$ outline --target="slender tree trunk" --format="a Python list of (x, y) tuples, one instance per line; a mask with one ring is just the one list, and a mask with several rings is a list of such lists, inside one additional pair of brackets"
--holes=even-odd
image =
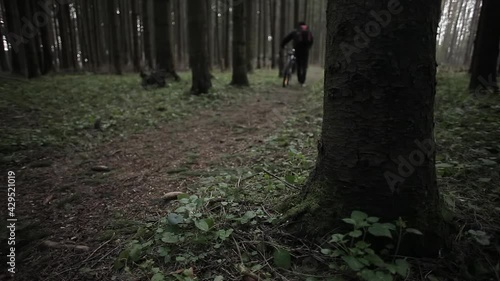
[(207, 5), (206, 0), (187, 0), (188, 16), (189, 43), (190, 63), (192, 74), (192, 84), (191, 93), (197, 95), (207, 93), (212, 86), (208, 65), (208, 55), (206, 46), (207, 42), (207, 37), (206, 33), (199, 33), (199, 31), (204, 29), (207, 23), (206, 13)]
[(245, 5), (241, 4), (233, 6), (232, 16), (233, 22), (233, 56), (232, 71), (233, 69), (231, 85), (238, 86), (248, 86), (249, 84), (247, 73), (246, 45), (246, 40), (245, 27), (247, 26), (245, 16)]
[[(33, 78), (37, 77), (41, 75), (39, 59), (38, 54), (38, 50), (41, 45), (37, 45), (38, 34), (39, 34), (38, 28), (31, 24), (30, 25), (24, 24), (23, 28), (29, 32), (23, 34), (26, 42), (25, 45), (27, 73), (26, 78)], [(24, 18), (27, 19), (32, 19), (33, 11), (29, 0), (18, 0), (18, 6), (20, 14), (20, 19)]]
[[(280, 3), (280, 24), (279, 22), (280, 27), (279, 36), (279, 40), (278, 44), (281, 44), (281, 40), (286, 36), (286, 17), (287, 13), (286, 4), (288, 3), (287, 0), (281, 0)], [(279, 77), (283, 77), (284, 62), (285, 64), (284, 52), (280, 48), (279, 53)]]
[[(154, 13), (155, 31), (156, 53), (156, 57), (159, 69), (164, 70), (172, 75), (176, 81), (180, 81), (180, 77), (176, 73), (174, 64), (170, 37), (171, 27), (170, 0), (154, 0)], [(202, 16), (204, 19), (207, 16)], [(205, 44), (203, 47), (205, 48)]]
[(300, 4), (300, 0), (294, 0), (294, 7), (293, 20), (293, 24), (294, 26), (298, 23), (300, 19), (299, 18)]
[(474, 92), (479, 89), (484, 89), (498, 92), (499, 90), (497, 83), (497, 64), (499, 53), (500, 31), (500, 5), (500, 1), (496, 0), (483, 0), (478, 29), (474, 46), (473, 59), (473, 64), (471, 68), (471, 79), (469, 89)]
[(254, 42), (255, 42), (254, 38), (255, 30), (254, 26), (255, 20), (254, 21), (255, 15), (255, 1), (245, 1), (246, 23), (246, 49), (247, 69), (249, 73), (253, 73), (254, 50)]
[(273, 70), (276, 66), (276, 49), (278, 41), (276, 37), (276, 22), (278, 17), (277, 8), (277, 0), (270, 0), (270, 21), (271, 31), (270, 29), (272, 41), (271, 42), (271, 58), (270, 56), (271, 62), (271, 67)]
[(111, 0), (107, 2), (109, 6), (108, 9), (108, 18), (110, 26), (110, 31), (111, 39), (109, 43), (112, 54), (111, 58), (115, 73), (121, 76), (122, 72), (121, 45), (120, 41), (121, 37), (120, 32), (120, 19), (117, 14), (118, 6), (118, 0)]
[(134, 71), (139, 72), (141, 67), (140, 64), (140, 44), (139, 40), (138, 19), (139, 21), (138, 12), (138, 8), (139, 10), (138, 4), (136, 1), (132, 1), (131, 4), (131, 9), (132, 13), (131, 14), (132, 18), (131, 22), (133, 49), (133, 61)]
[(261, 50), (262, 45), (262, 41), (263, 33), (262, 29), (263, 23), (263, 0), (256, 0), (258, 4), (258, 15), (257, 22), (258, 20), (257, 29), (257, 69), (261, 69), (262, 65), (262, 48)]
[(212, 52), (213, 52), (212, 44), (213, 38), (212, 17), (213, 19), (212, 13), (213, 15), (211, 8), (211, 2), (210, 0), (206, 0), (207, 2), (207, 7), (206, 11), (207, 15), (207, 24), (204, 29), (204, 33), (205, 31), (207, 35), (207, 48), (208, 58), (207, 56), (209, 70), (212, 70), (213, 58)]
[(11, 55), (11, 65), (12, 73), (25, 76), (28, 76), (26, 62), (26, 54), (24, 40), (26, 40), (22, 36), (20, 19), (20, 15), (17, 0), (5, 0), (4, 4), (6, 12), (7, 25), (8, 29), (7, 39), (10, 44), (9, 52)]
[(150, 16), (151, 14), (151, 0), (142, 0), (143, 23), (143, 31), (144, 51), (146, 63), (147, 66), (152, 69), (154, 67), (153, 58), (152, 43), (151, 28), (152, 27), (151, 22)]
[(268, 63), (268, 53), (267, 55), (268, 40), (267, 35), (268, 37), (268, 29), (269, 11), (268, 0), (261, 0), (264, 1), (260, 4), (262, 4), (263, 18), (263, 31), (262, 38), (263, 58), (263, 67), (267, 69)]
[(225, 20), (225, 44), (224, 51), (225, 49), (224, 57), (224, 61), (225, 65), (224, 66), (226, 70), (230, 68), (231, 63), (230, 58), (230, 51), (231, 47), (230, 42), (230, 35), (231, 15), (230, 11), (231, 5), (231, 0), (227, 0), (227, 6), (224, 14)]
[(2, 44), (0, 47), (0, 70), (1, 70), (6, 72), (10, 70), (9, 63), (8, 64), (7, 54), (3, 46), (3, 40), (4, 36), (3, 32), (3, 28), (0, 24), (0, 38), (2, 38)]
[[(41, 73), (45, 75), (46, 74), (54, 70), (53, 54), (52, 50), (53, 44), (53, 36), (52, 32), (53, 26), (53, 20), (52, 15), (47, 15), (48, 21), (46, 25), (41, 25), (40, 30), (41, 34), (40, 34), (43, 47), (43, 52), (44, 62), (42, 70), (41, 68)], [(37, 9), (40, 13), (41, 8)], [(40, 7), (39, 4), (35, 6)]]
[(450, 46), (449, 51), (447, 54), (446, 61), (448, 64), (452, 64), (453, 56), (457, 48), (457, 43), (459, 35), (458, 29), (459, 23), (460, 18), (463, 13), (466, 6), (467, 1), (466, 0), (462, 0), (461, 4), (460, 4), (458, 12), (456, 16), (452, 34), (451, 37), (451, 42)]
[[(353, 210), (359, 210), (380, 218), (384, 221), (392, 221), (401, 217), (411, 225), (424, 233), (423, 237), (403, 236), (401, 252), (408, 254), (437, 255), (442, 245), (443, 228), (440, 213), (438, 189), (436, 183), (433, 131), (433, 109), (436, 78), (435, 54), (436, 48), (436, 34), (439, 17), (439, 1), (414, 1), (388, 7), (387, 2), (376, 1), (369, 4), (364, 0), (347, 0), (343, 1), (327, 1), (327, 38), (324, 108), (324, 117), (316, 167), (295, 206), (289, 210), (289, 215), (295, 218), (295, 227), (310, 236), (322, 236), (340, 223), (341, 218), (349, 217)], [(392, 21), (384, 27), (378, 26), (380, 34), (374, 33), (373, 29), (365, 29), (366, 15), (373, 11), (389, 11), (392, 15)], [(364, 43), (352, 39), (357, 27), (362, 27)], [(341, 21), (346, 15), (350, 21)]]

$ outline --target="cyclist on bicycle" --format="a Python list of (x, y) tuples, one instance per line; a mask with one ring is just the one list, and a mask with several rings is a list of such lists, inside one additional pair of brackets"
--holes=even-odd
[(293, 47), (295, 50), (295, 54), (297, 61), (297, 74), (299, 83), (304, 86), (308, 64), (309, 50), (313, 44), (313, 37), (311, 32), (305, 22), (299, 22), (296, 30), (293, 31), (284, 38), (281, 44), (281, 49), (283, 49), (289, 42), (293, 40)]

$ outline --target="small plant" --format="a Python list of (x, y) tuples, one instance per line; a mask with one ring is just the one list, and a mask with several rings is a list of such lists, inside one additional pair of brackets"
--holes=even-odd
[[(334, 269), (344, 269), (349, 268), (364, 280), (371, 281), (390, 281), (397, 280), (398, 276), (405, 278), (408, 274), (410, 269), (409, 263), (404, 259), (393, 258), (390, 262), (385, 261), (381, 256), (387, 256), (390, 251), (394, 251), (394, 258), (398, 254), (402, 236), (407, 233), (422, 235), (420, 231), (411, 228), (407, 228), (405, 223), (400, 218), (395, 224), (391, 223), (379, 223), (379, 218), (375, 217), (370, 217), (365, 213), (358, 211), (353, 211), (350, 218), (343, 219), (344, 222), (353, 226), (353, 230), (346, 234), (333, 234), (329, 242), (333, 249), (325, 248), (321, 250), (322, 253), (333, 258), (340, 258), (344, 264), (340, 266), (336, 263), (329, 265)], [(379, 254), (372, 249), (366, 238), (367, 234), (377, 237), (385, 237), (394, 240), (393, 233), (398, 233), (398, 238), (395, 244), (388, 244), (384, 250)]]

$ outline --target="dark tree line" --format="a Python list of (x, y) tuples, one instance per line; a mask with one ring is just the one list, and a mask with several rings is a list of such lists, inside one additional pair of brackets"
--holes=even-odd
[[(145, 69), (163, 69), (175, 79), (180, 79), (175, 70), (184, 70), (200, 64), (194, 60), (203, 60), (209, 70), (218, 69), (225, 71), (237, 66), (236, 75), (241, 73), (242, 65), (247, 64), (243, 71), (250, 72), (256, 68), (274, 68), (282, 64), (279, 54), (279, 40), (293, 28), (298, 20), (311, 19), (310, 25), (317, 38), (326, 38), (325, 17), (310, 16), (323, 14), (326, 8), (326, 0), (305, 1), (265, 0), (246, 1), (238, 0), (212, 0), (194, 1), (172, 0), (111, 0), (107, 1), (89, 0), (0, 0), (0, 34), (4, 47), (0, 49), (0, 66), (2, 71), (31, 78), (53, 72), (75, 72), (114, 73), (118, 74)], [(324, 55), (324, 49), (319, 42), (312, 50), (311, 63), (320, 63)], [(202, 59), (197, 46), (192, 46), (196, 42), (207, 42)], [(191, 21), (193, 8), (204, 15)]]
[(437, 59), (442, 66), (449, 67), (457, 67), (460, 69), (467, 69), (471, 75), (471, 79), (469, 87), (474, 93), (478, 90), (485, 90), (498, 92), (498, 86), (496, 77), (500, 68), (499, 56), (500, 34), (500, 2), (493, 0), (443, 0), (441, 3), (441, 23), (439, 29)]

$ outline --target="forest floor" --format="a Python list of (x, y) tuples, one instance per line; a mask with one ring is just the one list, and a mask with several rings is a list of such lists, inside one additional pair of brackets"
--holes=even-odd
[[(304, 182), (314, 163), (316, 145), (322, 119), (322, 69), (312, 67), (309, 74), (309, 85), (302, 89), (295, 84), (284, 90), (274, 71), (258, 71), (251, 76), (252, 88), (242, 89), (228, 87), (229, 74), (216, 74), (213, 94), (200, 97), (188, 96), (189, 74), (183, 74), (183, 82), (171, 84), (169, 88), (146, 91), (141, 89), (135, 76), (118, 77), (74, 75), (52, 77), (24, 83), (13, 81), (1, 86), (0, 91), (8, 96), (1, 101), (3, 138), (0, 143), (1, 171), (16, 171), (18, 232), (18, 280), (243, 280), (349, 280), (351, 273), (336, 260), (322, 254), (321, 249), (327, 246), (316, 241), (302, 241), (280, 230), (278, 205)], [(438, 149), (437, 164), (439, 182), (446, 207), (444, 217), (456, 226), (451, 252), (436, 260), (409, 259), (413, 267), (407, 280), (497, 280), (500, 270), (498, 235), (500, 231), (499, 202), (500, 101), (497, 97), (469, 98), (465, 92), (466, 78), (464, 74), (440, 74), (436, 108)]]

